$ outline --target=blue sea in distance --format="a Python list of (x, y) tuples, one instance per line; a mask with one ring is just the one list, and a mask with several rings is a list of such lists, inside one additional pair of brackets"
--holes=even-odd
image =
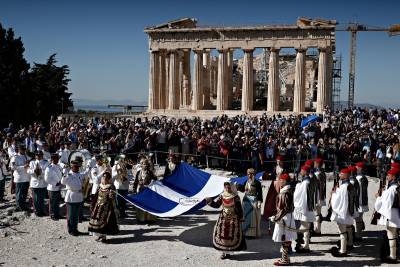
[[(116, 113), (123, 112), (123, 108), (118, 108), (116, 107), (110, 108), (106, 105), (81, 105), (77, 104), (79, 105), (74, 105), (74, 110), (76, 111), (81, 110), (88, 111), (92, 111), (108, 113)], [(135, 112), (141, 112), (145, 110), (145, 108), (137, 107), (136, 108), (132, 108), (132, 111)]]

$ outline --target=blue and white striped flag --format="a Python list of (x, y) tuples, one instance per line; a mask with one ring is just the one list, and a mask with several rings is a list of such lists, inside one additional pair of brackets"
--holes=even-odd
[(135, 195), (127, 195), (126, 200), (143, 210), (159, 217), (173, 217), (202, 208), (205, 204), (204, 199), (208, 197), (217, 197), (223, 190), (223, 183), (231, 180), (229, 178), (213, 175), (195, 168), (183, 162), (179, 164), (171, 175), (159, 181), (154, 181), (141, 192)]

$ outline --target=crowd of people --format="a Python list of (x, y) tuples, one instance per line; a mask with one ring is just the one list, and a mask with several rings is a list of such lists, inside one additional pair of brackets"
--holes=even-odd
[[(299, 253), (310, 253), (310, 235), (321, 235), (322, 207), (328, 204), (330, 212), (326, 219), (334, 221), (338, 224), (341, 245), (331, 251), (334, 256), (344, 257), (355, 242), (362, 242), (361, 234), (364, 228), (363, 213), (368, 211), (367, 175), (387, 179), (387, 185), (382, 187), (375, 206), (379, 224), (387, 226), (388, 252), (383, 258), (387, 263), (396, 262), (397, 230), (400, 226), (397, 180), (399, 175), (400, 147), (400, 110), (367, 110), (359, 108), (333, 112), (328, 109), (317, 119), (300, 128), (305, 115), (293, 115), (217, 117), (212, 119), (194, 119), (160, 117), (127, 119), (74, 119), (60, 118), (48, 125), (38, 122), (26, 127), (10, 124), (0, 134), (1, 151), (0, 156), (0, 201), (4, 201), (5, 179), (8, 173), (12, 176), (11, 191), (15, 194), (17, 210), (31, 211), (26, 202), (30, 190), (32, 194), (33, 212), (40, 217), (47, 214), (54, 220), (61, 219), (60, 206), (63, 199), (67, 207), (68, 232), (72, 235), (79, 235), (78, 222), (84, 219), (83, 210), (85, 200), (90, 200), (89, 232), (95, 236), (97, 241), (106, 242), (106, 235), (118, 233), (118, 217), (126, 217), (126, 202), (124, 198), (129, 192), (138, 193), (154, 180), (158, 179), (153, 170), (153, 164), (166, 165), (165, 175), (169, 175), (181, 160), (199, 167), (221, 168), (240, 175), (245, 173), (249, 179), (242, 185), (226, 183), (224, 191), (217, 200), (207, 199), (207, 203), (213, 207), (223, 207), (214, 232), (214, 247), (223, 251), (222, 259), (229, 257), (229, 252), (246, 249), (245, 237), (259, 237), (263, 197), (260, 183), (255, 177), (256, 173), (264, 172), (263, 179), (272, 180), (265, 202), (264, 217), (276, 224), (272, 240), (282, 243), (282, 258), (275, 262), (276, 265), (288, 265), (292, 241), (296, 241), (295, 251)], [(330, 199), (326, 199), (326, 171), (338, 176)], [(138, 222), (152, 222), (157, 218), (139, 209), (136, 214)], [(238, 197), (236, 190), (245, 193), (242, 202)], [(49, 197), (49, 210), (45, 210), (45, 197)], [(354, 235), (352, 228), (353, 222), (356, 226)]]

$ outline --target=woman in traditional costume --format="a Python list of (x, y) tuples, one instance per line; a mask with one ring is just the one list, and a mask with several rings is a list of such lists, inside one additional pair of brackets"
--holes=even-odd
[(89, 222), (88, 231), (93, 233), (93, 235), (97, 237), (96, 241), (106, 242), (106, 235), (113, 235), (119, 233), (118, 218), (118, 213), (116, 208), (115, 197), (115, 188), (112, 182), (112, 177), (110, 172), (105, 172), (102, 177), (98, 192), (98, 198), (96, 203), (92, 211), (90, 220)]
[(240, 251), (246, 249), (246, 243), (241, 228), (241, 224), (243, 217), (243, 211), (240, 200), (235, 188), (227, 181), (224, 185), (224, 192), (214, 201), (211, 199), (207, 199), (207, 204), (214, 208), (219, 208), (222, 204), (222, 210), (214, 228), (213, 237), (213, 245), (215, 249), (222, 251), (221, 259), (227, 259), (233, 251)]
[(260, 182), (255, 179), (255, 169), (251, 168), (247, 170), (247, 174), (248, 178), (246, 183), (242, 186), (238, 185), (238, 191), (244, 192), (243, 203), (244, 216), (244, 220), (242, 224), (242, 229), (246, 237), (252, 237), (257, 238), (261, 236), (261, 205), (263, 200), (262, 193), (262, 187)]

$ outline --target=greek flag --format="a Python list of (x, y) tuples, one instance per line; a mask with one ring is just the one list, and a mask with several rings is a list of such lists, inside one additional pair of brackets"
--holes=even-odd
[(173, 217), (200, 209), (206, 205), (204, 199), (208, 197), (217, 197), (223, 190), (223, 183), (231, 180), (229, 178), (213, 175), (195, 168), (183, 162), (179, 164), (171, 175), (159, 181), (154, 181), (141, 192), (135, 195), (128, 195), (125, 199), (137, 207), (158, 217)]

